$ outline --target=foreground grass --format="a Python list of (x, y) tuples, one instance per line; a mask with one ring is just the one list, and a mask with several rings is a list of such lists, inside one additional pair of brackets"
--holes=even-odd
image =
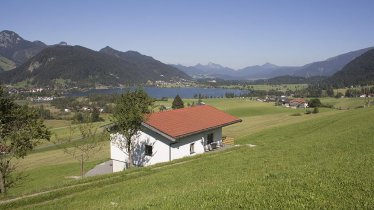
[[(137, 170), (139, 174), (131, 174), (133, 170), (108, 176), (99, 184), (94, 182), (90, 185), (69, 190), (61, 188), (61, 190), (31, 199), (21, 200), (2, 205), (0, 208), (63, 209), (104, 209), (117, 208), (121, 209), (136, 208), (196, 209), (207, 208), (257, 208), (298, 209), (305, 208), (314, 209), (318, 208), (331, 209), (374, 209), (374, 203), (374, 138), (374, 119), (367, 116), (374, 116), (374, 108), (347, 111), (294, 124), (267, 129), (239, 139), (238, 142), (244, 145), (221, 153), (212, 153), (176, 161), (181, 163), (155, 170), (154, 167)], [(252, 148), (245, 145), (250, 143), (258, 145)]]
[[(207, 99), (206, 103), (231, 113), (244, 120), (242, 123), (237, 124), (224, 128), (223, 135), (233, 137), (239, 139), (270, 128), (312, 120), (329, 115), (333, 115), (342, 112), (331, 110), (325, 111), (316, 115), (310, 115), (292, 116), (293, 113), (304, 112), (304, 110), (296, 110), (279, 107), (275, 107), (272, 103), (265, 103), (254, 101), (239, 99)], [(67, 183), (73, 180), (65, 178), (69, 176), (79, 175), (79, 163), (54, 145), (49, 143), (40, 146), (31, 154), (19, 162), (19, 169), (29, 175), (30, 179), (28, 179), (17, 188), (9, 190), (9, 196), (18, 196), (24, 194), (40, 191), (46, 189), (53, 188), (54, 185), (58, 186), (62, 183)], [(103, 140), (102, 145), (102, 150), (94, 155), (87, 166), (86, 171), (92, 168), (99, 161), (103, 161), (108, 159), (110, 154), (109, 149), (109, 141)], [(60, 136), (65, 133), (66, 136), (69, 130), (70, 121), (62, 120), (49, 120), (44, 122), (53, 132), (57, 132)], [(104, 122), (100, 122), (95, 125), (99, 126)], [(75, 135), (79, 136), (77, 132)]]
[[(70, 176), (80, 176), (80, 162), (62, 151), (62, 149), (53, 149), (45, 151), (33, 153), (29, 155), (24, 159), (18, 161), (17, 166), (20, 172), (28, 176), (20, 183), (18, 187), (10, 189), (7, 196), (10, 197), (18, 196), (29, 193), (36, 192), (66, 183), (74, 181)], [(85, 170), (86, 172), (91, 169), (96, 165), (109, 159), (109, 146), (108, 142), (103, 142), (98, 146), (102, 149), (96, 153), (91, 155), (90, 160), (85, 163)]]

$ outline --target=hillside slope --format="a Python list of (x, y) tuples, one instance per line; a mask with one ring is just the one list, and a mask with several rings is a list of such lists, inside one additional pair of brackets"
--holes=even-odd
[(5, 71), (13, 69), (16, 67), (16, 64), (12, 61), (4, 57), (0, 56), (0, 72), (3, 71)]
[(337, 87), (345, 87), (353, 85), (374, 85), (374, 48), (358, 57), (345, 66), (342, 70), (336, 73), (327, 80), (327, 82)]
[[(16, 201), (1, 205), (3, 209), (19, 208), (52, 209), (80, 209), (90, 206), (101, 209), (112, 208), (129, 209), (134, 208), (173, 209), (171, 208), (186, 209), (216, 208), (225, 209), (239, 208), (250, 209), (266, 209), (270, 207), (285, 209), (318, 209), (322, 208), (331, 209), (374, 209), (374, 198), (372, 193), (374, 189), (374, 143), (372, 139), (374, 132), (374, 118), (366, 118), (374, 114), (374, 108), (345, 111), (338, 111), (336, 115), (324, 117), (292, 125), (283, 126), (269, 129), (242, 138), (237, 141), (244, 145), (218, 153), (210, 153), (180, 160), (173, 163), (124, 172), (84, 181), (85, 185), (77, 185), (71, 188), (62, 188), (50, 193), (23, 200)], [(250, 147), (245, 144), (255, 144), (257, 147)]]
[(294, 75), (299, 76), (309, 77), (314, 76), (330, 76), (339, 71), (346, 65), (356, 58), (360, 56), (370, 50), (374, 48), (372, 46), (371, 48), (367, 48), (354, 51), (342, 54), (328, 59), (324, 61), (321, 61), (308, 64), (302, 67), (300, 70), (296, 71)]
[(145, 68), (141, 62), (131, 62), (79, 46), (69, 46), (55, 45), (42, 51), (22, 65), (13, 70), (1, 73), (0, 78), (4, 83), (14, 83), (29, 80), (34, 84), (43, 86), (47, 85), (51, 85), (58, 80), (62, 80), (70, 86), (94, 86), (98, 84), (105, 85), (112, 85), (117, 86), (121, 84), (135, 84), (144, 83), (151, 79), (151, 81), (160, 80), (166, 81), (173, 80), (178, 80), (182, 78), (189, 78), (184, 74), (180, 75), (171, 70), (165, 72), (161, 69), (157, 70)]
[[(156, 75), (163, 75), (164, 77), (184, 79), (192, 79), (188, 75), (176, 68), (169, 65), (163, 63), (157, 60), (150, 56), (147, 56), (135, 51), (131, 51), (123, 52), (116, 50), (107, 46), (99, 51), (99, 52), (118, 58), (136, 66), (143, 70)], [(162, 80), (164, 79), (160, 78), (158, 79)]]

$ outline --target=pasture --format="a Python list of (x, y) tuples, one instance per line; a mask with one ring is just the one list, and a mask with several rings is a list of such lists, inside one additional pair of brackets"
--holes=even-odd
[[(306, 207), (313, 208), (329, 207), (333, 208), (352, 207), (356, 198), (360, 207), (369, 207), (373, 204), (368, 192), (373, 190), (373, 179), (361, 180), (374, 170), (371, 162), (373, 158), (372, 123), (366, 123), (365, 116), (374, 114), (374, 108), (351, 110), (322, 109), (321, 113), (317, 114), (294, 116), (293, 113), (304, 113), (306, 110), (290, 109), (275, 106), (271, 103), (266, 103), (242, 99), (203, 99), (205, 103), (241, 118), (243, 122), (224, 128), (223, 135), (235, 138), (237, 144), (244, 145), (219, 153), (206, 154), (141, 169), (133, 169), (123, 173), (104, 176), (106, 181), (101, 181), (99, 177), (77, 181), (66, 177), (79, 175), (79, 163), (57, 147), (40, 148), (19, 162), (19, 169), (29, 175), (28, 179), (17, 188), (11, 189), (5, 199), (57, 188), (57, 193), (48, 194), (48, 201), (45, 206), (38, 203), (45, 197), (38, 197), (28, 200), (3, 204), (4, 208), (22, 207), (29, 208), (45, 208), (49, 209), (65, 207), (73, 209), (82, 208), (86, 205), (93, 205), (99, 208), (160, 208), (226, 208), (230, 207), (261, 208), (269, 207), (292, 208)], [(103, 149), (92, 157), (85, 167), (86, 171), (109, 158), (109, 142), (104, 140), (101, 145)], [(69, 121), (45, 121), (53, 132), (66, 132), (70, 125)], [(344, 104), (355, 107), (357, 102), (338, 99), (327, 99), (327, 102)], [(342, 195), (339, 186), (346, 178), (345, 190), (354, 193), (342, 197), (347, 201), (337, 198)], [(87, 182), (91, 187), (91, 179), (93, 189), (74, 187), (76, 183)], [(171, 106), (172, 100), (156, 103)], [(191, 103), (197, 99), (184, 99), (185, 103)], [(364, 161), (357, 155), (361, 152), (365, 156)], [(71, 196), (59, 196), (65, 194), (75, 194), (73, 201)], [(351, 183), (356, 180), (360, 190)], [(245, 144), (256, 144), (253, 149)], [(209, 195), (212, 200), (201, 199)], [(141, 175), (137, 176), (131, 175), (134, 171)], [(98, 185), (97, 182), (105, 182), (105, 185)], [(347, 164), (354, 165), (351, 170)], [(70, 185), (74, 190), (65, 188)], [(120, 198), (127, 197), (125, 202)], [(360, 173), (353, 173), (354, 169)], [(191, 201), (187, 202), (183, 197)]]
[[(234, 125), (224, 132), (228, 134), (232, 132), (239, 133), (236, 138), (238, 143), (242, 145), (219, 153), (209, 153), (141, 169), (132, 169), (125, 172), (79, 181), (71, 182), (63, 187), (56, 187), (53, 192), (0, 205), (2, 209), (12, 208), (45, 209), (80, 209), (88, 207), (98, 209), (164, 208), (168, 209), (239, 208), (266, 209), (270, 208), (291, 209), (370, 209), (374, 208), (374, 142), (374, 119), (366, 116), (374, 116), (374, 108), (368, 108), (345, 111), (334, 110), (314, 115), (290, 116), (287, 110), (283, 113), (247, 116), (248, 120), (238, 125), (243, 126), (252, 120), (254, 124), (262, 117), (268, 117), (284, 115), (298, 120), (288, 124), (280, 121), (272, 126), (265, 126), (251, 133), (235, 130)], [(271, 119), (259, 123), (273, 123)], [(251, 101), (249, 108), (257, 103)], [(247, 144), (254, 144), (256, 147), (248, 147)]]

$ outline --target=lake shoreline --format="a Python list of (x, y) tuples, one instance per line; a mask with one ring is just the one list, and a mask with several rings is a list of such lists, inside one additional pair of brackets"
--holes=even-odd
[[(234, 89), (220, 88), (213, 88), (191, 87), (183, 87), (173, 88), (157, 87), (148, 86), (140, 88), (145, 90), (144, 91), (148, 93), (151, 97), (159, 99), (164, 98), (174, 98), (177, 94), (183, 98), (196, 98), (199, 94), (205, 98), (221, 98), (225, 97), (225, 94), (231, 94), (238, 95), (245, 94), (249, 92), (249, 90)], [(82, 97), (95, 94), (120, 94), (128, 90), (133, 90), (139, 87), (116, 87), (118, 88), (95, 89), (91, 89), (86, 91), (69, 93), (68, 93), (63, 96), (72, 97)]]

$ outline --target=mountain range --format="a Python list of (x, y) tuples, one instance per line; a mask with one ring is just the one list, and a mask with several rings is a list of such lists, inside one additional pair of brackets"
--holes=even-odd
[[(14, 83), (27, 81), (34, 85), (43, 86), (52, 85), (56, 83), (64, 83), (62, 85), (90, 87), (97, 85), (111, 85), (116, 86), (126, 84), (135, 84), (146, 83), (149, 81), (174, 81), (187, 80), (191, 79), (188, 75), (174, 67), (163, 63), (149, 56), (143, 55), (134, 51), (123, 52), (115, 50), (109, 47), (104, 48), (99, 51), (95, 51), (81, 46), (70, 46), (63, 42), (59, 44), (48, 46), (44, 44), (36, 46), (29, 43), (42, 43), (38, 41), (34, 42), (26, 41), (13, 32), (7, 31), (2, 31), (1, 38), (0, 55), (4, 63), (9, 62), (16, 67), (15, 69), (5, 68), (0, 75), (0, 81), (4, 83)], [(22, 56), (18, 56), (21, 52), (25, 52)]]
[[(281, 77), (286, 75), (293, 76), (297, 82), (302, 77), (320, 81), (322, 78), (331, 76), (337, 80), (340, 85), (345, 84), (344, 81), (359, 83), (359, 79), (366, 82), (365, 75), (371, 78), (371, 64), (370, 55), (365, 54), (374, 50), (373, 47), (358, 50), (342, 54), (334, 57), (300, 66), (280, 66), (269, 63), (261, 65), (250, 66), (240, 69), (234, 69), (213, 63), (204, 64), (198, 64), (194, 66), (172, 65), (165, 64), (149, 56), (133, 51), (121, 52), (108, 46), (98, 51), (93, 50), (80, 46), (71, 46), (64, 42), (53, 45), (47, 45), (40, 41), (27, 41), (14, 32), (6, 30), (0, 33), (0, 82), (7, 84), (25, 82), (35, 85), (50, 86), (56, 84), (68, 86), (78, 86), (91, 87), (99, 85), (108, 85), (112, 86), (142, 84), (157, 81), (173, 82), (195, 78), (215, 78), (227, 80), (250, 80), (267, 79), (277, 77), (277, 80), (289, 80), (290, 77)], [(361, 79), (355, 76), (355, 68), (360, 69), (356, 72), (366, 73)], [(362, 58), (359, 62), (355, 62), (358, 58)], [(353, 79), (349, 79), (347, 75)]]
[(47, 45), (40, 41), (36, 41), (30, 42), (32, 41), (25, 40), (16, 33), (12, 31), (5, 30), (5, 31), (0, 32), (0, 69), (5, 70), (10, 70), (23, 63), (38, 53), (42, 50), (48, 47)]
[(371, 47), (346, 53), (321, 61), (311, 63), (301, 66), (278, 66), (270, 63), (266, 63), (262, 65), (249, 66), (244, 68), (235, 70), (231, 68), (222, 66), (214, 63), (209, 63), (206, 65), (198, 64), (194, 66), (172, 65), (183, 71), (194, 78), (216, 78), (228, 80), (228, 79), (235, 80), (247, 80), (266, 79), (286, 75), (306, 77), (321, 76), (330, 76), (339, 71), (346, 65), (353, 60), (368, 51), (374, 48)]
[(337, 72), (325, 81), (335, 87), (343, 87), (359, 85), (363, 86), (370, 85), (374, 85), (374, 49), (372, 49), (359, 56), (343, 67), (343, 69)]

